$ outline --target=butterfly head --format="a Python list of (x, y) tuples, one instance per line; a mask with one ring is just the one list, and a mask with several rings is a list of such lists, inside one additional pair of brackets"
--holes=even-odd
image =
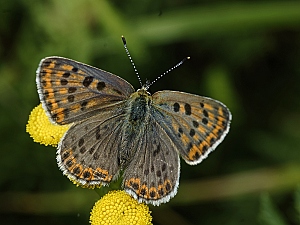
[(141, 89), (143, 89), (147, 91), (150, 87), (151, 86), (151, 82), (148, 80), (146, 80), (146, 83), (142, 85)]
[(141, 88), (136, 91), (136, 93), (140, 96), (145, 96), (143, 97), (150, 96), (152, 95), (150, 94), (152, 93), (148, 92), (148, 89), (149, 87), (145, 85), (144, 84)]

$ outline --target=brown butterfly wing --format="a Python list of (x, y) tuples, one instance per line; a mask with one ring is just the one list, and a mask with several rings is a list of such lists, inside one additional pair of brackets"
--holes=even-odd
[(142, 130), (134, 149), (135, 154), (130, 163), (124, 172), (124, 190), (127, 192), (140, 202), (144, 202), (148, 204), (159, 205), (162, 203), (168, 202), (172, 197), (176, 195), (179, 184), (180, 166), (179, 154), (178, 153), (175, 146), (163, 127), (161, 127), (157, 121), (161, 118), (160, 114), (156, 109), (152, 108), (149, 120)]
[(107, 185), (118, 175), (121, 168), (118, 158), (120, 146), (122, 142), (122, 121), (124, 121), (125, 115), (124, 106), (110, 111), (104, 111), (99, 114), (81, 122), (73, 124), (62, 139), (58, 147), (57, 154), (57, 160), (59, 167), (68, 178), (80, 184), (85, 186), (100, 185), (98, 184)]
[(223, 103), (206, 97), (175, 91), (160, 91), (153, 94), (153, 106), (165, 117), (157, 122), (164, 128), (164, 129), (172, 141), (176, 145), (177, 150), (185, 161), (189, 164), (194, 165), (200, 163), (212, 151), (219, 145), (226, 135), (228, 133), (231, 119), (231, 114), (228, 108)]
[(61, 125), (79, 121), (91, 117), (104, 110), (108, 110), (117, 104), (127, 99), (134, 90), (132, 86), (125, 80), (113, 74), (85, 64), (61, 57), (49, 57), (42, 60), (41, 61), (37, 71), (36, 79), (39, 96), (44, 108), (52, 121)]

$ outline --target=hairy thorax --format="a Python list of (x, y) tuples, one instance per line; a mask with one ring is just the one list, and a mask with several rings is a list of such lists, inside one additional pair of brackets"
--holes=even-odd
[(148, 114), (152, 99), (151, 95), (145, 90), (141, 89), (131, 95), (128, 102), (128, 109), (127, 107), (128, 113), (128, 121), (125, 121), (135, 129), (140, 129), (140, 125), (142, 127), (147, 120), (149, 115)]
[(143, 134), (147, 128), (149, 122), (150, 114), (150, 110), (152, 99), (152, 97), (144, 88), (140, 89), (129, 97), (126, 108), (126, 116), (123, 122), (123, 131), (122, 142), (120, 147), (119, 154), (120, 163), (123, 167), (127, 165), (132, 157), (138, 149)]

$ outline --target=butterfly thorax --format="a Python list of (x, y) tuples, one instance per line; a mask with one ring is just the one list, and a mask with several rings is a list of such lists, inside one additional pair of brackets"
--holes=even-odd
[(129, 114), (128, 122), (132, 124), (135, 128), (140, 128), (135, 126), (141, 126), (141, 123), (144, 123), (147, 118), (147, 113), (149, 109), (149, 107), (152, 101), (152, 97), (151, 96), (144, 88), (140, 89), (129, 97), (127, 111), (128, 109), (128, 116)]
[(149, 120), (150, 113), (149, 113), (151, 105), (152, 99), (150, 93), (146, 91), (146, 89), (142, 88), (135, 92), (132, 93), (127, 102), (126, 109), (126, 116), (123, 122), (123, 142), (121, 146), (119, 160), (120, 163), (123, 168), (128, 164), (130, 160), (137, 150), (140, 143), (141, 136), (144, 132), (148, 124)]

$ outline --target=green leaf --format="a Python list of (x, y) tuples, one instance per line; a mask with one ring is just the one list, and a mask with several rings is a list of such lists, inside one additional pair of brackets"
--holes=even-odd
[(300, 219), (300, 185), (298, 185), (298, 186), (295, 193), (295, 203), (296, 215), (297, 213), (296, 217), (299, 223)]
[(265, 225), (287, 225), (279, 211), (276, 208), (272, 202), (271, 199), (267, 193), (261, 195), (260, 203), (260, 207), (259, 220), (260, 224)]

